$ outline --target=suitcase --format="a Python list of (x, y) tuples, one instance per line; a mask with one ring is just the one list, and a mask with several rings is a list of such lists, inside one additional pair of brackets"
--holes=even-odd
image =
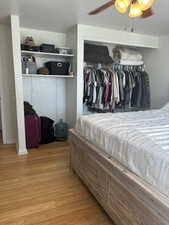
[(54, 121), (51, 119), (47, 117), (40, 117), (41, 121), (41, 144), (47, 144), (55, 141), (54, 130), (54, 126), (53, 128)]
[(69, 62), (57, 62), (51, 61), (53, 62), (48, 62), (45, 64), (46, 66), (49, 70), (51, 75), (67, 75), (69, 74), (70, 64)]
[(38, 148), (41, 140), (41, 129), (40, 118), (36, 115), (26, 115), (25, 118), (25, 128), (26, 138), (26, 142), (27, 148)]

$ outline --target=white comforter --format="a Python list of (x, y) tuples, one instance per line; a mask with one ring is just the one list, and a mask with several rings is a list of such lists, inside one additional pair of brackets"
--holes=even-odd
[(109, 113), (107, 114), (95, 114), (88, 116), (83, 116), (77, 121), (76, 130), (79, 134), (101, 149), (106, 152), (123, 165), (149, 183), (153, 185), (161, 192), (169, 197), (169, 111), (167, 106), (160, 110), (155, 110), (143, 112), (120, 113), (116, 114)]

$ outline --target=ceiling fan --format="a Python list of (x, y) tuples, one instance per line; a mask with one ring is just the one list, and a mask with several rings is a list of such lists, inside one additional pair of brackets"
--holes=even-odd
[[(90, 12), (89, 11), (89, 15), (95, 15), (100, 13), (110, 7), (115, 6), (115, 7), (117, 10), (119, 12), (123, 14), (127, 12), (128, 10), (129, 9), (129, 17), (136, 17), (147, 18), (151, 17), (154, 13), (151, 7), (153, 6), (154, 0), (111, 0), (98, 8)], [(129, 8), (130, 7), (130, 10)]]

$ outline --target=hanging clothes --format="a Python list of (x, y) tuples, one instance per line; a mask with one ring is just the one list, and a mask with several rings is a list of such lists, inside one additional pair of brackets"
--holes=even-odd
[(100, 112), (115, 112), (121, 110), (121, 111), (144, 110), (150, 108), (150, 87), (149, 78), (148, 74), (144, 71), (142, 66), (138, 66), (130, 67), (122, 66), (115, 68), (107, 67), (103, 67), (98, 69), (93, 66), (86, 66), (84, 69), (84, 96), (83, 101), (85, 105), (87, 105), (89, 111)]

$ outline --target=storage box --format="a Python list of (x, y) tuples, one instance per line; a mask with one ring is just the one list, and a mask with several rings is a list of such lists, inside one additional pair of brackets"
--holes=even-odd
[(55, 50), (55, 45), (47, 44), (44, 44), (40, 45), (40, 51), (43, 52), (53, 53)]
[(24, 51), (34, 51), (39, 52), (40, 50), (40, 46), (31, 46), (23, 44), (21, 44), (21, 50)]
[(34, 56), (29, 57), (25, 56), (23, 57), (22, 58), (22, 73), (25, 74), (35, 74), (37, 73), (37, 69), (36, 60)]
[(57, 48), (56, 47), (55, 52), (61, 54), (66, 54), (64, 55), (70, 54), (71, 56), (72, 52), (72, 49), (68, 48), (63, 48), (65, 47), (61, 48)]
[(86, 63), (97, 64), (103, 64), (108, 65), (113, 63), (113, 60), (109, 55), (108, 47), (106, 46), (102, 46), (89, 44), (85, 44), (84, 47), (84, 60)]
[(69, 73), (70, 63), (68, 62), (48, 62), (45, 64), (46, 66), (49, 70), (51, 75), (68, 75)]

